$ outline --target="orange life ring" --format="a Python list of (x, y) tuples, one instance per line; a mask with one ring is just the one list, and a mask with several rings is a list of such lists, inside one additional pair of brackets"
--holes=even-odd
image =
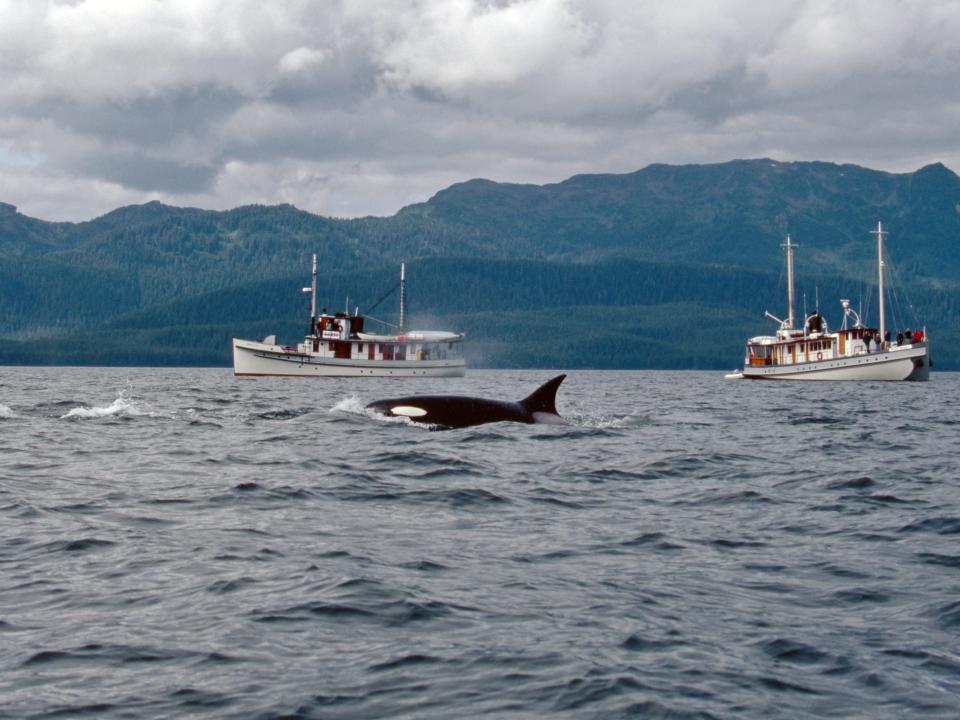
[(817, 355), (817, 361), (822, 360), (822, 352), (818, 352)]

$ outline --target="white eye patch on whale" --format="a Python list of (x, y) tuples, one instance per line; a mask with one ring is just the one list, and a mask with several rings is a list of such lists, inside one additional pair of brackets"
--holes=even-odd
[(526, 398), (515, 402), (454, 395), (424, 395), (380, 400), (370, 403), (366, 407), (391, 417), (405, 417), (415, 422), (450, 428), (459, 428), (495, 422), (507, 422), (561, 424), (566, 422), (557, 412), (555, 404), (557, 390), (565, 378), (565, 374), (556, 377), (545, 383)]

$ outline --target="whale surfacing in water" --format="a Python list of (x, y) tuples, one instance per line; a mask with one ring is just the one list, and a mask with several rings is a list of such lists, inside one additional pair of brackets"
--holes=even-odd
[(460, 396), (434, 396), (428, 395), (379, 400), (365, 406), (390, 417), (405, 417), (415, 422), (451, 428), (459, 428), (495, 422), (545, 423), (566, 424), (557, 412), (555, 404), (557, 390), (567, 375), (559, 375), (544, 384), (525, 399), (515, 402)]

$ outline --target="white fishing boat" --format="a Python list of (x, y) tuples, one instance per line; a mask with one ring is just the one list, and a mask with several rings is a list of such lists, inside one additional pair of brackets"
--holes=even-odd
[(866, 327), (848, 299), (842, 299), (843, 317), (841, 328), (831, 332), (824, 317), (816, 310), (806, 317), (802, 328), (794, 328), (793, 251), (796, 247), (788, 235), (784, 245), (787, 259), (788, 317), (783, 321), (768, 312), (768, 317), (779, 323), (776, 335), (751, 337), (747, 343), (743, 370), (725, 376), (730, 379), (796, 380), (856, 380), (877, 381), (928, 380), (931, 365), (929, 340), (925, 327), (914, 330), (899, 330), (893, 338), (886, 326), (884, 298), (883, 224), (878, 223), (877, 230), (871, 232), (877, 235), (879, 327)]
[(260, 341), (232, 339), (234, 375), (239, 376), (330, 376), (461, 377), (465, 375), (466, 366), (462, 351), (464, 334), (437, 330), (405, 330), (405, 269), (401, 264), (400, 295), (400, 320), (396, 333), (378, 334), (364, 332), (366, 319), (360, 312), (317, 313), (317, 256), (313, 255), (312, 285), (303, 292), (311, 294), (310, 321), (309, 329), (303, 341), (295, 345), (279, 345), (273, 334)]

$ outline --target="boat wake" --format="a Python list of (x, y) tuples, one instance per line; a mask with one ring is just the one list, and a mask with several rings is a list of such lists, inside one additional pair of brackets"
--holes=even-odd
[(135, 417), (150, 414), (137, 406), (133, 401), (126, 398), (122, 392), (110, 405), (88, 407), (82, 406), (71, 409), (60, 418), (67, 419), (77, 418), (81, 419), (98, 418), (113, 416)]

